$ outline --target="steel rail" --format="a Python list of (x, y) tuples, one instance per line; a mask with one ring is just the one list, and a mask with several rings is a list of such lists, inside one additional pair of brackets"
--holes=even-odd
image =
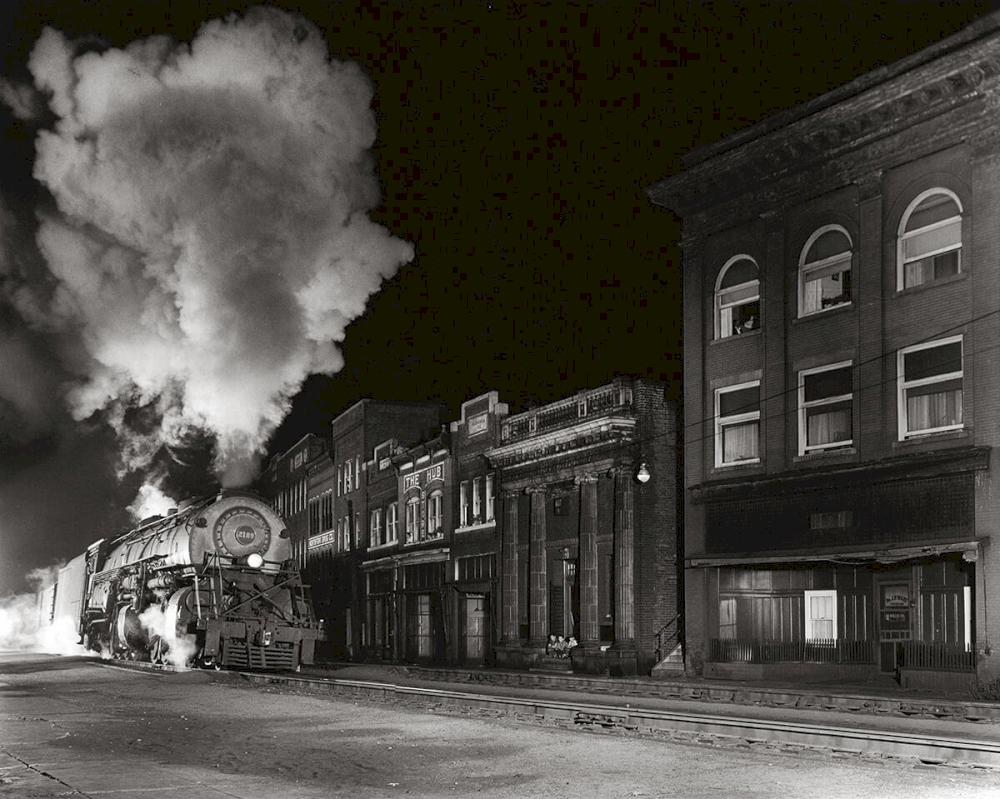
[(914, 759), (925, 763), (963, 765), (1000, 770), (1000, 743), (986, 740), (933, 737), (914, 734), (861, 728), (762, 719), (736, 715), (699, 714), (581, 701), (570, 702), (534, 697), (493, 695), (372, 681), (239, 672), (241, 677), (257, 682), (321, 687), (339, 692), (387, 698), (406, 697), (452, 705), (516, 713), (528, 713), (540, 719), (568, 722), (587, 727), (618, 728), (631, 731), (661, 731), (739, 739), (754, 743), (781, 744), (865, 755)]

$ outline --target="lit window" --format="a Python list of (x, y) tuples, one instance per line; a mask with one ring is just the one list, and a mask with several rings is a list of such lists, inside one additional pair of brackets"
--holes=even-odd
[(719, 278), (716, 291), (716, 310), (717, 338), (725, 338), (760, 328), (760, 312), (758, 271), (756, 263), (747, 256), (737, 256), (724, 267)]
[(837, 638), (837, 603), (835, 590), (826, 591), (806, 590), (804, 594), (806, 609), (806, 627), (805, 634), (806, 640), (832, 642)]
[(898, 359), (899, 437), (903, 438), (963, 428), (963, 347), (962, 336), (918, 345), (899, 351)]
[(407, 501), (405, 508), (405, 543), (410, 544), (418, 541), (420, 511), (419, 504), (419, 498), (413, 497)]
[(427, 497), (427, 537), (432, 538), (441, 537), (443, 534), (443, 493), (439, 490), (435, 490)]
[(799, 283), (800, 287), (800, 315), (810, 314), (851, 301), (851, 241), (845, 230), (837, 226), (827, 226), (815, 232), (806, 243), (800, 261)]
[(900, 224), (898, 250), (898, 288), (902, 290), (929, 283), (958, 274), (961, 270), (962, 207), (956, 195), (944, 189), (933, 189), (918, 196), (904, 214)]
[(799, 454), (848, 446), (852, 443), (852, 366), (848, 362), (801, 372), (799, 376)]
[(760, 382), (754, 382), (717, 390), (716, 395), (716, 466), (759, 462)]

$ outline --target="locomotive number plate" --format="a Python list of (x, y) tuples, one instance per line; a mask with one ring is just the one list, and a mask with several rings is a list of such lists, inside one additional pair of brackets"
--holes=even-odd
[(270, 527), (267, 521), (259, 512), (247, 507), (234, 507), (221, 514), (215, 524), (213, 534), (214, 542), (218, 550), (238, 556), (252, 551), (264, 553), (270, 544)]

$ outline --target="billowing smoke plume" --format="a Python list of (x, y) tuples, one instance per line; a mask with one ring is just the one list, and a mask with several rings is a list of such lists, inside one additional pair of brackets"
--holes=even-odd
[[(72, 369), (79, 377), (67, 395), (78, 420), (103, 410), (124, 436), (123, 467), (128, 470), (148, 468), (155, 450), (206, 430), (215, 437), (216, 467), (223, 484), (243, 484), (252, 477), (256, 456), (288, 410), (290, 398), (310, 373), (331, 373), (343, 365), (336, 343), (384, 278), (413, 257), (412, 247), (367, 219), (380, 194), (369, 149), (375, 138), (371, 82), (356, 65), (331, 60), (319, 32), (310, 23), (273, 9), (255, 9), (244, 17), (208, 22), (188, 46), (158, 36), (118, 49), (81, 54), (60, 32), (48, 28), (36, 44), (29, 65), (37, 88), (46, 94), (56, 123), (38, 134), (34, 175), (54, 196), (58, 211), (42, 215), (36, 241), (51, 275), (43, 290), (22, 291), (16, 302), (21, 314), (42, 329), (76, 333), (83, 349)], [(155, 435), (144, 439), (124, 423), (129, 411), (139, 407), (156, 411)], [(18, 109), (31, 108), (22, 91)]]
[(76, 620), (67, 616), (52, 616), (53, 600), (53, 589), (59, 569), (58, 565), (31, 571), (27, 576), (28, 583), (37, 593), (10, 595), (0, 599), (0, 650), (39, 652), (64, 655), (83, 655), (87, 652), (79, 642)]

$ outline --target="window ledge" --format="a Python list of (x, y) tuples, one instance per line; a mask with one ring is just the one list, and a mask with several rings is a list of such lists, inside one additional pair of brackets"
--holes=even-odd
[(730, 475), (735, 473), (746, 472), (758, 472), (762, 470), (763, 466), (763, 460), (759, 459), (754, 461), (746, 461), (738, 463), (719, 465), (714, 466), (710, 469), (710, 473), (714, 476)]
[(709, 346), (714, 346), (740, 340), (749, 339), (761, 335), (764, 330), (761, 328), (757, 328), (737, 335), (730, 336), (725, 338), (714, 338), (709, 342)]
[(962, 441), (971, 437), (972, 429), (969, 425), (961, 429), (913, 436), (903, 440), (893, 441), (892, 450), (901, 450), (918, 448), (922, 445), (928, 448), (939, 442)]
[(386, 543), (367, 547), (369, 552), (373, 552), (388, 549), (397, 545), (399, 541), (394, 540)]
[(857, 306), (853, 300), (852, 301), (841, 304), (798, 316), (792, 319), (792, 326), (819, 318), (827, 318), (833, 315), (837, 315), (849, 312), (855, 310)]
[(827, 462), (837, 460), (849, 460), (857, 457), (857, 450), (853, 445), (847, 447), (811, 452), (798, 455), (793, 458), (793, 463), (809, 463), (818, 461)]
[(462, 533), (491, 528), (495, 527), (495, 519), (493, 520), (489, 520), (485, 522), (476, 524), (470, 524), (456, 528), (455, 533)]
[(909, 288), (899, 289), (895, 292), (894, 296), (899, 296), (915, 294), (925, 291), (930, 290), (946, 285), (959, 282), (967, 278), (968, 273), (963, 270), (959, 274), (915, 286)]

